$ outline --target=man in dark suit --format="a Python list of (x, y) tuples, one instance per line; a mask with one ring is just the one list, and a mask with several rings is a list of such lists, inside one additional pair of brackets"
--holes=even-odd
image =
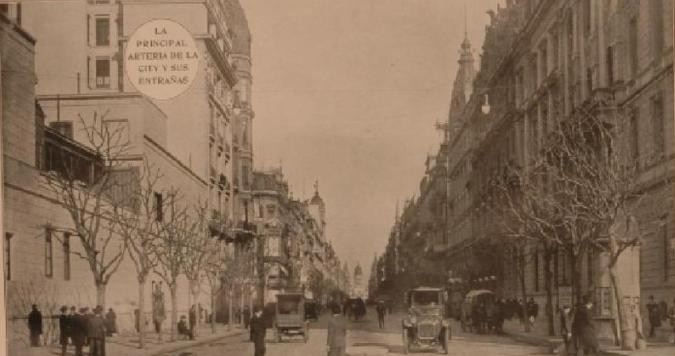
[(101, 306), (97, 306), (94, 310), (94, 314), (89, 318), (89, 322), (88, 335), (90, 342), (90, 356), (105, 356), (105, 337), (106, 331), (105, 322), (101, 314), (102, 314), (103, 309)]
[(66, 355), (68, 340), (70, 336), (71, 322), (71, 317), (67, 313), (68, 309), (67, 305), (60, 308), (61, 313), (59, 316), (59, 329), (60, 333), (59, 338), (59, 342), (61, 346), (61, 355), (64, 356)]
[(574, 315), (574, 318), (572, 324), (572, 329), (573, 337), (578, 345), (578, 348), (582, 348), (585, 356), (592, 355), (598, 355), (599, 349), (599, 344), (597, 338), (595, 329), (591, 319), (592, 319), (592, 312), (593, 304), (589, 295), (585, 295), (583, 298), (583, 304), (578, 307)]
[(250, 324), (252, 340), (254, 344), (254, 356), (264, 356), (266, 351), (265, 344), (266, 327), (266, 322), (263, 316), (263, 312), (261, 306), (256, 306), (253, 316), (252, 316)]
[(344, 356), (346, 351), (346, 337), (347, 325), (343, 316), (341, 315), (339, 307), (334, 307), (332, 311), (332, 316), (328, 323), (328, 334), (327, 338), (328, 354), (330, 356)]
[(31, 346), (35, 347), (39, 346), (40, 338), (40, 334), (41, 336), (43, 331), (42, 318), (42, 314), (38, 309), (36, 304), (32, 304), (32, 310), (28, 316), (28, 326), (30, 334), (30, 340)]
[(83, 356), (83, 347), (85, 343), (87, 336), (87, 321), (84, 314), (85, 310), (84, 308), (80, 308), (78, 313), (71, 316), (71, 323), (70, 336), (73, 344), (75, 348), (75, 356)]

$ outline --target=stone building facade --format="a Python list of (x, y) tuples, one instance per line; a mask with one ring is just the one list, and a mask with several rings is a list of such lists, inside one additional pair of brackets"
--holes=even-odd
[[(495, 178), (509, 166), (526, 167), (541, 148), (545, 137), (559, 122), (580, 109), (591, 110), (602, 106), (604, 115), (613, 115), (623, 124), (617, 148), (626, 159), (637, 162), (640, 173), (633, 189), (644, 196), (637, 218), (643, 228), (641, 246), (628, 252), (623, 262), (623, 278), (631, 281), (629, 289), (644, 302), (653, 294), (656, 300), (670, 300), (675, 290), (675, 257), (672, 208), (674, 127), (673, 108), (673, 2), (624, 0), (552, 1), (515, 0), (490, 12), (479, 68), (475, 73), (470, 96), (466, 96), (462, 85), (454, 84), (448, 125), (447, 148), (447, 241), (439, 250), (442, 257), (435, 266), (448, 271), (447, 286), (459, 297), (469, 289), (484, 288), (494, 289), (503, 297), (520, 297), (515, 257), (506, 250), (490, 248), (488, 243), (503, 234), (490, 207), (490, 189)], [(546, 262), (541, 246), (532, 244), (526, 248), (525, 286), (527, 294), (545, 306), (544, 263), (550, 263), (556, 305), (571, 302), (571, 274), (568, 257), (563, 253), (556, 253)], [(601, 255), (589, 254), (584, 257), (581, 276), (582, 288), (596, 298), (599, 316), (609, 315), (613, 304)], [(415, 251), (403, 243), (406, 226), (414, 221), (404, 210), (401, 220), (396, 222), (385, 256), (385, 279), (403, 265), (399, 258)], [(470, 61), (461, 59), (456, 81), (462, 82), (467, 73), (472, 73)], [(423, 200), (421, 196), (407, 206), (415, 207)], [(468, 55), (460, 53), (460, 58), (469, 59)]]
[[(104, 124), (120, 127), (130, 144), (125, 160), (138, 168), (145, 162), (161, 172), (162, 179), (158, 190), (179, 189), (184, 204), (207, 204), (212, 226), (217, 226), (225, 250), (234, 253), (235, 244), (224, 244), (234, 240), (235, 235), (252, 236), (251, 229), (252, 131), (250, 36), (244, 12), (237, 0), (172, 3), (174, 2), (116, 1), (61, 1), (2, 5), (3, 57), (3, 87), (7, 87), (3, 116), (4, 240), (5, 273), (9, 300), (16, 306), (9, 309), (9, 337), (21, 345), (25, 336), (25, 320), (16, 319), (25, 316), (28, 300), (38, 303), (45, 315), (55, 314), (61, 305), (92, 306), (96, 304), (96, 293), (87, 262), (75, 256), (82, 250), (78, 240), (67, 232), (72, 229), (71, 217), (44, 188), (44, 176), (49, 169), (46, 145), (54, 145), (78, 155), (90, 164), (96, 164), (81, 130), (80, 115), (86, 122), (96, 115), (108, 113)], [(198, 76), (186, 93), (170, 101), (158, 101), (143, 96), (130, 86), (121, 61), (125, 40), (137, 26), (158, 14), (179, 22), (195, 36), (201, 55)], [(121, 330), (133, 330), (133, 310), (136, 306), (137, 290), (125, 286), (137, 284), (133, 264), (126, 258), (108, 283), (105, 306), (116, 309)], [(209, 300), (191, 300), (187, 292), (178, 295), (179, 310), (187, 310), (191, 302), (210, 306)], [(188, 282), (181, 276), (180, 285), (185, 286)], [(40, 291), (29, 286), (40, 286)]]

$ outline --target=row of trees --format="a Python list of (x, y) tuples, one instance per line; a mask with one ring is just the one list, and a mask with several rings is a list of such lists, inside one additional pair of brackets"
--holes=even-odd
[(628, 312), (617, 268), (620, 257), (627, 249), (637, 246), (654, 222), (638, 221), (636, 213), (641, 207), (645, 195), (635, 188), (639, 172), (638, 165), (626, 148), (630, 133), (622, 117), (613, 110), (602, 115), (581, 109), (565, 120), (558, 122), (552, 132), (543, 139), (539, 151), (526, 158), (529, 162), (522, 167), (510, 165), (493, 181), (491, 195), (493, 212), (499, 217), (501, 234), (495, 241), (516, 254), (519, 287), (526, 298), (525, 279), (527, 247), (535, 245), (543, 250), (545, 287), (547, 294), (546, 312), (549, 322), (549, 332), (553, 333), (552, 281), (551, 260), (558, 252), (569, 255), (573, 296), (578, 303), (583, 293), (581, 283), (582, 256), (596, 252), (605, 255), (614, 299), (614, 311), (617, 329), (622, 333), (616, 335), (626, 350), (634, 347), (637, 330), (626, 316)]
[(212, 310), (215, 310), (215, 296), (223, 286), (241, 280), (248, 271), (241, 267), (248, 258), (227, 254), (221, 243), (209, 233), (209, 224), (213, 223), (207, 204), (200, 202), (198, 198), (182, 196), (179, 190), (166, 184), (160, 170), (152, 166), (146, 157), (133, 160), (127, 127), (112, 125), (106, 121), (106, 114), (101, 115), (95, 112), (91, 118), (79, 117), (85, 143), (96, 162), (84, 166), (88, 174), (82, 174), (83, 164), (62, 151), (53, 151), (52, 162), (58, 162), (46, 176), (44, 184), (71, 217), (73, 235), (78, 237), (83, 250), (71, 252), (87, 262), (96, 288), (98, 305), (105, 306), (106, 287), (126, 256), (133, 262), (138, 283), (138, 295), (140, 347), (144, 347), (145, 325), (145, 289), (149, 276), (155, 275), (161, 278), (169, 288), (171, 297), (171, 341), (175, 340), (177, 319), (177, 292), (179, 276), (183, 275), (188, 280), (192, 302), (197, 301), (204, 281), (210, 286)]

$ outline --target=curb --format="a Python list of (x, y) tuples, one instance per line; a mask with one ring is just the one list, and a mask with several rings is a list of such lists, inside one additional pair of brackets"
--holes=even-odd
[[(556, 350), (563, 342), (555, 342), (545, 338), (536, 336), (532, 336), (524, 335), (516, 333), (508, 332), (504, 332), (504, 335), (512, 339), (513, 340), (531, 345), (536, 346), (547, 348), (549, 353), (554, 354)], [(612, 351), (608, 350), (599, 350), (599, 355), (606, 356), (626, 356), (630, 353)]]
[(189, 344), (169, 346), (159, 350), (153, 352), (148, 354), (148, 356), (155, 356), (163, 354), (168, 353), (179, 351), (190, 348), (199, 346), (229, 337), (235, 336), (243, 334), (243, 330), (238, 330), (231, 333), (211, 337), (202, 339)]

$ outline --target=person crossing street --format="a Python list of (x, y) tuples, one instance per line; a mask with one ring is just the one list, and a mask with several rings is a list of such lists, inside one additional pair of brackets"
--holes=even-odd
[(383, 302), (382, 301), (378, 301), (376, 308), (377, 313), (378, 317), (378, 324), (380, 329), (383, 329), (384, 327), (385, 316), (386, 308)]
[(333, 305), (332, 312), (332, 316), (328, 323), (328, 333), (327, 338), (328, 356), (344, 356), (346, 351), (346, 337), (347, 327), (346, 322), (340, 311), (339, 307)]

